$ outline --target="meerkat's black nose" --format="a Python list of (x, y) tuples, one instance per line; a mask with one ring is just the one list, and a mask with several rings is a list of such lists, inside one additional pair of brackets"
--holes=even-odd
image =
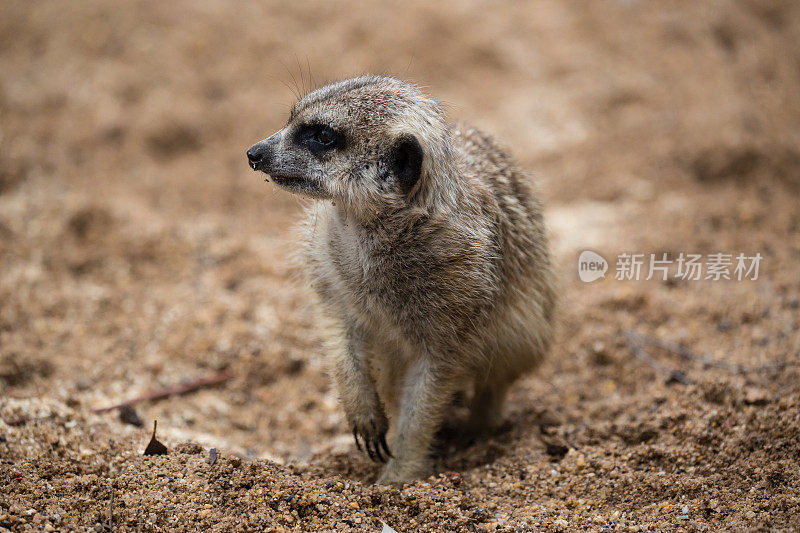
[(258, 144), (247, 150), (246, 154), (249, 162), (250, 167), (254, 170), (256, 170), (257, 165), (262, 159), (264, 154), (263, 150), (259, 150)]
[(280, 135), (277, 133), (255, 144), (248, 149), (246, 153), (250, 167), (254, 170), (263, 170), (266, 172), (272, 161), (274, 153), (279, 141)]

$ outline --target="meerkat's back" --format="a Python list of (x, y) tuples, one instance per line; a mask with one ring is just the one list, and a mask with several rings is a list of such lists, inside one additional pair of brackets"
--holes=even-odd
[(549, 350), (556, 302), (556, 281), (549, 255), (549, 247), (540, 203), (530, 177), (492, 136), (463, 124), (453, 125), (454, 142), (462, 157), (462, 177), (471, 183), (487, 217), (496, 221), (502, 268), (502, 303), (498, 302), (499, 313), (493, 335), (498, 347), (489, 364), (493, 368), (481, 379), (492, 380), (495, 373), (500, 381), (507, 380), (536, 366)]

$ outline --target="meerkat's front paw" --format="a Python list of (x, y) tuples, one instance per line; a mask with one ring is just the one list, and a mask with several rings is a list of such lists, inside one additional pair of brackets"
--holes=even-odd
[[(388, 421), (382, 409), (379, 408), (377, 413), (368, 416), (354, 417), (350, 417), (354, 439), (359, 451), (365, 451), (373, 461), (377, 460), (385, 463), (388, 457), (393, 457), (386, 441), (386, 434), (388, 430)], [(363, 449), (359, 438), (364, 441)]]

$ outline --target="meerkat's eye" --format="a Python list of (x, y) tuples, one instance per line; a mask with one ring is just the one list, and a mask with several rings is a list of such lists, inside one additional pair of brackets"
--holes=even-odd
[(304, 145), (315, 154), (336, 148), (341, 148), (343, 144), (343, 136), (330, 127), (322, 125), (308, 125), (301, 128), (298, 133), (298, 139), (299, 143)]
[(324, 146), (330, 146), (335, 142), (336, 138), (336, 134), (329, 127), (324, 127), (318, 131), (314, 137), (314, 141)]

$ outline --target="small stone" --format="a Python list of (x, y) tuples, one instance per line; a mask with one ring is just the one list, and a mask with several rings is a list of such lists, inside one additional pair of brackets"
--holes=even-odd
[(458, 485), (461, 483), (462, 479), (461, 475), (457, 472), (453, 471), (447, 471), (443, 473), (442, 472), (441, 476), (452, 484), (454, 485)]
[(546, 451), (547, 455), (560, 460), (568, 453), (569, 449), (567, 446), (555, 443), (547, 443), (546, 447)]
[(287, 370), (290, 375), (294, 375), (301, 372), (305, 366), (305, 360), (297, 358), (292, 358), (289, 362)]
[(124, 423), (138, 427), (143, 427), (143, 422), (134, 408), (131, 406), (126, 405), (119, 409), (119, 419)]
[(349, 507), (350, 507), (353, 509), (358, 509), (360, 508), (358, 503), (354, 501), (349, 503)]
[(212, 509), (211, 509), (205, 508), (207, 509), (203, 509), (198, 512), (198, 516), (201, 518), (204, 518), (208, 516), (212, 513)]
[(766, 405), (770, 400), (768, 393), (763, 389), (756, 387), (748, 387), (745, 391), (744, 403), (748, 405), (755, 405), (757, 406)]

